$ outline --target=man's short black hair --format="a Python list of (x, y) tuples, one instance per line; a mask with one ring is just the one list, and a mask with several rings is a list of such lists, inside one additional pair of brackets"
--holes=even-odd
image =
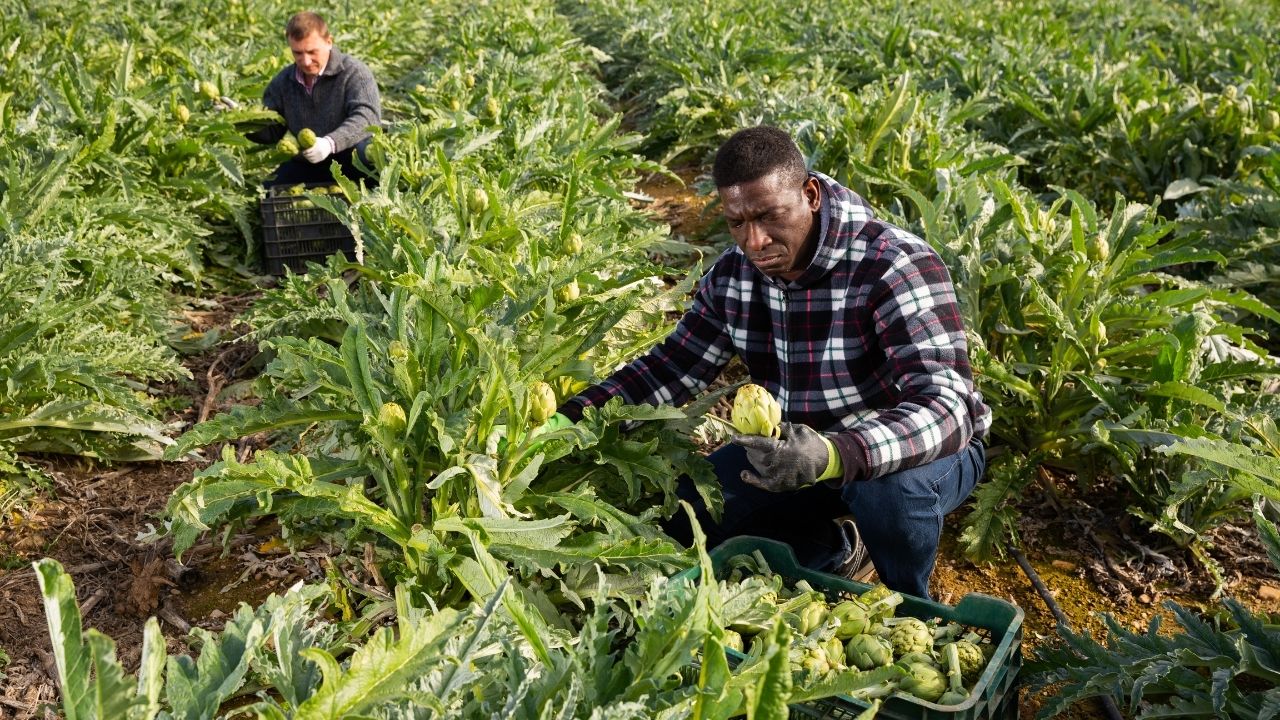
[(803, 156), (794, 142), (786, 132), (776, 127), (762, 125), (741, 130), (733, 134), (718, 150), (713, 164), (713, 178), (717, 187), (728, 187), (756, 180), (778, 170), (783, 171), (783, 180), (798, 187), (803, 185), (808, 175)]

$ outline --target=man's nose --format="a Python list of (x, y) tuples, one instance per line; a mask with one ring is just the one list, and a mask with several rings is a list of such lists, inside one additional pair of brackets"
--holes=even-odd
[(744, 249), (751, 252), (757, 252), (763, 249), (768, 243), (768, 237), (759, 226), (758, 223), (748, 222), (744, 224)]

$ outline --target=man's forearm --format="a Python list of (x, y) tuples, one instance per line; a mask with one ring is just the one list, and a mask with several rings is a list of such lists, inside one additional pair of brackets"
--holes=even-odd
[(375, 109), (370, 105), (361, 104), (355, 107), (353, 112), (336, 128), (327, 135), (334, 141), (335, 152), (340, 152), (354, 147), (362, 140), (370, 134), (369, 128), (380, 124)]
[(276, 143), (285, 136), (287, 129), (282, 123), (280, 124), (272, 125), (246, 134), (246, 137), (253, 142), (261, 144), (272, 144)]
[(957, 395), (947, 399), (936, 396), (930, 399), (921, 398), (919, 403), (909, 402), (865, 420), (854, 427), (830, 436), (843, 464), (842, 483), (861, 481), (924, 464), (959, 451), (968, 443), (974, 431), (967, 407)]

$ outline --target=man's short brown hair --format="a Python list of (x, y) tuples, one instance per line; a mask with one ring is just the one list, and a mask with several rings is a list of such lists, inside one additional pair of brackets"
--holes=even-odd
[(321, 16), (313, 12), (305, 11), (297, 13), (290, 17), (286, 24), (286, 35), (287, 39), (298, 41), (302, 40), (315, 32), (326, 41), (330, 41), (331, 37), (326, 22)]

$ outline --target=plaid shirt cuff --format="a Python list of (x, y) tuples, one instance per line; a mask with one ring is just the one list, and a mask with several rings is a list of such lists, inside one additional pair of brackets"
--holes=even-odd
[(838, 453), (843, 467), (843, 477), (826, 481), (829, 486), (840, 487), (849, 483), (869, 479), (871, 475), (868, 466), (867, 454), (862, 445), (852, 433), (844, 432), (835, 435), (830, 438)]

